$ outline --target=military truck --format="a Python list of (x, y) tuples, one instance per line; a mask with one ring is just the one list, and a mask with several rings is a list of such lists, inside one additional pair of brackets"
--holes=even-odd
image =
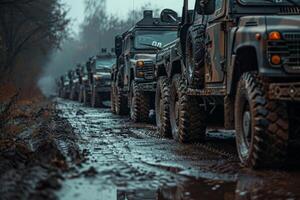
[(79, 68), (77, 70), (78, 75), (79, 79), (79, 93), (78, 100), (80, 103), (84, 103), (84, 98), (85, 88), (88, 87), (88, 73), (87, 69), (84, 64), (81, 64)]
[(64, 93), (63, 95), (64, 89), (64, 85), (65, 79), (64, 81), (64, 76), (60, 76), (57, 80), (56, 82), (57, 92), (58, 90), (57, 94), (58, 92), (58, 97), (63, 98)]
[(73, 81), (72, 81), (73, 83), (71, 87), (70, 99), (74, 101), (78, 101), (79, 100), (80, 86), (82, 81), (81, 80), (80, 74), (81, 66), (82, 65), (78, 64), (77, 65), (73, 72)]
[(111, 83), (111, 78), (110, 80), (111, 74), (110, 75), (112, 66), (115, 62), (115, 58), (114, 54), (108, 53), (107, 54), (106, 49), (103, 49), (101, 54), (95, 57), (91, 58), (87, 64), (88, 78), (88, 84), (86, 88), (85, 87), (84, 98), (84, 103), (93, 107), (99, 107), (103, 106), (103, 101), (109, 101), (110, 99)]
[(60, 89), (61, 93), (60, 96), (61, 98), (68, 99), (70, 96), (70, 78), (69, 73), (64, 74), (66, 75), (61, 76), (61, 82)]
[(74, 70), (69, 70), (67, 73), (68, 78), (69, 82), (68, 86), (66, 87), (68, 96), (66, 96), (66, 98), (72, 100), (73, 96), (72, 98), (73, 93), (72, 95), (72, 89), (74, 86), (75, 76), (76, 74)]
[(154, 101), (156, 85), (156, 81), (154, 71), (157, 50), (161, 48), (165, 45), (176, 39), (177, 35), (178, 17), (176, 12), (169, 10), (164, 10), (161, 14), (162, 18), (171, 18), (174, 20), (167, 22), (163, 22), (158, 18), (153, 18), (153, 11), (146, 10), (148, 11), (144, 11), (144, 16), (142, 20), (135, 24), (135, 26), (116, 38), (115, 46), (117, 58), (117, 62), (113, 76), (112, 75), (113, 81), (112, 105), (116, 105), (112, 110), (119, 114), (127, 114), (129, 110), (131, 119), (135, 122), (146, 122), (149, 117), (149, 112), (151, 108), (154, 108)]
[(179, 28), (179, 37), (176, 42), (166, 47), (158, 53), (157, 74), (160, 80), (162, 96), (158, 94), (156, 109), (159, 122), (166, 125), (162, 129), (162, 134), (172, 133), (173, 138), (183, 143), (194, 142), (204, 142), (206, 135), (206, 130), (209, 123), (218, 121), (222, 123), (225, 129), (235, 129), (237, 151), (240, 159), (244, 165), (252, 168), (282, 166), (286, 158), (288, 145), (293, 141), (299, 139), (298, 113), (300, 96), (300, 25), (300, 16), (299, 1), (291, 0), (274, 1), (270, 0), (196, 0), (194, 11), (188, 11), (189, 1), (185, 0), (183, 8), (183, 18)]

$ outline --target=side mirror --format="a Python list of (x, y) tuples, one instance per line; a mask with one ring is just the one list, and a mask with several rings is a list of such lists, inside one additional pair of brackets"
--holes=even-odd
[(161, 13), (161, 16), (160, 17), (162, 22), (169, 23), (173, 23), (178, 21), (178, 16), (177, 12), (173, 11), (175, 10), (168, 9), (164, 9)]
[(103, 54), (106, 53), (107, 53), (107, 48), (102, 48), (101, 51)]
[(215, 0), (197, 0), (196, 2), (197, 6), (196, 4), (196, 10), (198, 14), (203, 15), (212, 15), (215, 11), (215, 4), (216, 4)]
[(115, 39), (115, 52), (116, 56), (120, 56), (122, 53), (123, 40), (122, 36), (116, 36)]

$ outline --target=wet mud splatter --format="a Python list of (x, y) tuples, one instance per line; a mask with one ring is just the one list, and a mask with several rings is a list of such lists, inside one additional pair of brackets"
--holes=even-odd
[(77, 103), (57, 99), (57, 108), (60, 112), (60, 116), (68, 120), (76, 133), (81, 137), (78, 142), (80, 147), (85, 153), (87, 161), (65, 174), (61, 190), (56, 194), (62, 199), (116, 199), (120, 200), (131, 199), (157, 199), (161, 200), (176, 199), (235, 199), (239, 200), (256, 199), (300, 199), (300, 175), (299, 170), (277, 170), (254, 171), (241, 167), (235, 149), (234, 133), (211, 129), (208, 133), (207, 142), (203, 144), (181, 145), (172, 140), (159, 138), (155, 126), (144, 124), (133, 124), (127, 118), (112, 115), (108, 109), (91, 109)]

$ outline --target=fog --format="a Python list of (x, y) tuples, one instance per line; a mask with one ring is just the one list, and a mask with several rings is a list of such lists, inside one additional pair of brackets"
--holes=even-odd
[(107, 1), (103, 0), (77, 0), (76, 2), (73, 0), (65, 0), (65, 5), (68, 7), (69, 11), (68, 17), (72, 20), (69, 26), (69, 38), (63, 42), (60, 49), (51, 53), (48, 63), (44, 66), (43, 73), (39, 81), (39, 85), (44, 94), (48, 96), (55, 93), (55, 79), (64, 74), (69, 70), (74, 68), (79, 63), (84, 64), (89, 57), (96, 55), (104, 48), (110, 49), (114, 47), (114, 36), (123, 32), (130, 28), (133, 24), (142, 18), (142, 11), (146, 9), (155, 11), (157, 18), (163, 8), (170, 8), (180, 13), (182, 2), (178, 0), (176, 4), (173, 0), (151, 0), (153, 1), (145, 0), (111, 0)]

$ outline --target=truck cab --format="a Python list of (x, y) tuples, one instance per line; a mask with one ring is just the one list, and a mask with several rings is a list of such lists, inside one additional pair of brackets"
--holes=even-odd
[(107, 101), (110, 100), (111, 84), (111, 79), (110, 81), (111, 73), (111, 69), (113, 65), (115, 62), (115, 55), (111, 53), (107, 53), (107, 49), (102, 49), (102, 53), (96, 56), (90, 58), (86, 65), (86, 67), (88, 74), (88, 83), (84, 93), (85, 93), (85, 102), (87, 105), (91, 105), (93, 107), (99, 107), (103, 106), (103, 101)]
[(94, 107), (99, 106), (97, 107), (102, 106), (103, 102), (103, 101), (107, 101), (110, 100), (111, 84), (111, 79), (110, 81), (111, 73), (110, 75), (111, 69), (112, 67), (115, 62), (115, 55), (110, 53), (102, 53), (94, 58), (91, 63), (92, 72), (93, 76), (92, 84), (92, 100), (91, 105)]
[(177, 36), (178, 17), (176, 12), (167, 13), (162, 12), (162, 16), (168, 14), (174, 19), (171, 21), (163, 22), (158, 18), (153, 18), (153, 11), (144, 11), (144, 18), (133, 27), (121, 35), (116, 37), (116, 42), (115, 46), (117, 57), (117, 64), (115, 68), (117, 72), (115, 75), (116, 86), (114, 98), (117, 112), (119, 114), (128, 114), (125, 112), (129, 111), (131, 119), (135, 122), (146, 122), (148, 119), (150, 109), (154, 107), (154, 99), (156, 87), (155, 64), (157, 51), (167, 44), (173, 41)]

